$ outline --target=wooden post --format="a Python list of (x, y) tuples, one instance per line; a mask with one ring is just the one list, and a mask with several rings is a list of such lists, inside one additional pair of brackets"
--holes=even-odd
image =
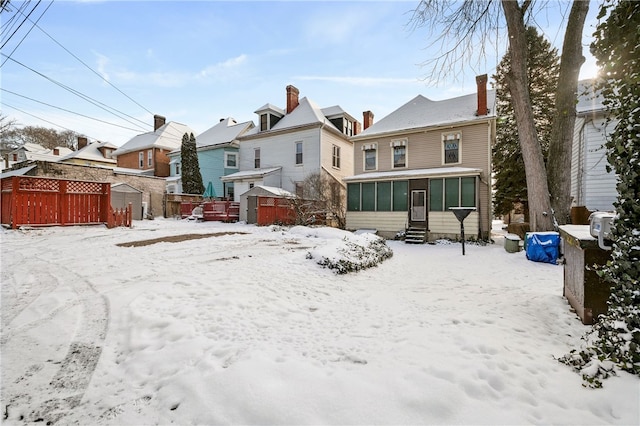
[(66, 223), (66, 219), (68, 214), (69, 206), (69, 198), (67, 194), (67, 181), (62, 179), (59, 183), (59, 193), (57, 194), (58, 200), (60, 223), (63, 227)]
[(14, 176), (12, 179), (12, 194), (10, 220), (11, 225), (13, 230), (17, 228), (17, 202), (16, 202), (18, 194), (18, 190), (20, 182), (20, 177)]

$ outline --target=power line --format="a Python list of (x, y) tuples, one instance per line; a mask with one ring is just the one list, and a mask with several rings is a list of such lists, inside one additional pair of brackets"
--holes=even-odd
[[(138, 124), (123, 117), (123, 115), (146, 125), (146, 123), (138, 119), (109, 106), (86, 95), (49, 77), (22, 63), (13, 58), (6, 57), (15, 63), (35, 73), (40, 76), (88, 102), (104, 110), (117, 117), (126, 121), (135, 126), (137, 126), (143, 130), (147, 130)], [(7, 57), (5, 54), (0, 53), (0, 55)]]
[(106, 124), (121, 128), (138, 132), (140, 129), (135, 129), (109, 122), (96, 118), (85, 115), (81, 113), (76, 112), (37, 100), (33, 98), (23, 95), (14, 92), (3, 88), (0, 88), (1, 91), (9, 93), (38, 103), (70, 113), (76, 115), (96, 121)]
[[(35, 115), (27, 112), (4, 102), (2, 103), (6, 106), (22, 113), (30, 116), (42, 121), (63, 129), (74, 133), (78, 133), (77, 131), (67, 128), (63, 126), (42, 118)], [(88, 135), (85, 136), (87, 136), (91, 138), (91, 139), (98, 140), (97, 138), (94, 138)]]
[(28, 18), (35, 10), (39, 5), (41, 1), (42, 0), (38, 0), (38, 3), (33, 7), (29, 13), (22, 21), (9, 37), (0, 47), (0, 49), (4, 48), (4, 47), (11, 39), (21, 27), (27, 20)]
[(127, 98), (150, 114), (154, 115), (151, 111), (136, 101), (113, 84), (108, 80), (103, 77), (100, 73), (96, 71), (74, 54), (65, 47), (37, 24), (37, 22), (33, 24), (43, 33), (69, 54), (77, 60), (92, 72), (99, 77), (105, 82), (115, 89)]
[[(51, 2), (40, 16), (36, 22), (34, 24), (30, 19), (29, 21), (33, 23), (33, 24), (29, 30), (18, 43), (8, 56), (8, 57), (1, 65), (0, 63), (0, 67), (2, 67), (8, 58), (12, 56), (13, 54), (22, 43), (25, 39), (30, 33), (39, 21), (44, 15), (46, 13), (53, 3), (53, 0)], [(28, 17), (24, 18), (28, 20)], [(35, 6), (34, 9), (35, 11)]]

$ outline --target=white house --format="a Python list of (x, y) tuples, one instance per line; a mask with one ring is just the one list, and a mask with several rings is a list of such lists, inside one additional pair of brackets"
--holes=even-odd
[[(360, 123), (338, 106), (322, 109), (306, 97), (299, 99), (299, 90), (290, 84), (286, 89), (287, 98), (285, 110), (268, 103), (254, 112), (258, 115), (259, 125), (239, 137), (239, 171), (221, 178), (224, 183), (234, 183), (234, 201), (240, 202), (241, 196), (255, 186), (261, 185), (280, 188), (300, 196), (304, 196), (302, 183), (307, 176), (315, 173), (328, 177), (334, 184), (334, 189), (342, 194), (345, 190), (344, 177), (351, 175), (353, 170), (353, 146), (349, 138), (358, 132)], [(246, 220), (247, 212), (240, 210), (240, 220)]]
[(616, 182), (616, 176), (614, 172), (607, 172), (606, 167), (608, 163), (605, 145), (607, 136), (615, 129), (616, 121), (607, 122), (607, 112), (602, 103), (604, 98), (594, 90), (595, 80), (583, 80), (579, 82), (578, 94), (577, 115), (575, 124), (572, 156), (571, 185), (572, 207), (585, 207), (590, 211), (613, 211), (613, 202), (617, 199)]

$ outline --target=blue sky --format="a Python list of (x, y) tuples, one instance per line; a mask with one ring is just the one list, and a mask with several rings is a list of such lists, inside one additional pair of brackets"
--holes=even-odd
[[(18, 120), (18, 124), (71, 129), (87, 135), (90, 139), (107, 140), (119, 146), (137, 134), (152, 130), (152, 114), (164, 115), (168, 121), (184, 122), (199, 134), (214, 125), (222, 118), (230, 116), (239, 121), (256, 120), (255, 110), (267, 102), (285, 108), (285, 86), (292, 84), (304, 95), (322, 107), (339, 105), (361, 122), (364, 110), (372, 110), (377, 121), (420, 93), (430, 99), (442, 99), (475, 92), (475, 75), (495, 72), (495, 65), (504, 53), (504, 40), (498, 39), (499, 51), (490, 51), (480, 64), (466, 67), (458, 78), (431, 82), (425, 80), (428, 70), (418, 65), (439, 52), (428, 48), (429, 42), (427, 29), (412, 30), (408, 25), (417, 1), (260, 1), (256, 2), (188, 1), (43, 1), (30, 17), (39, 27), (27, 22), (9, 39), (8, 13), (2, 13), (2, 53), (12, 58), (2, 57), (2, 114)], [(561, 27), (562, 13), (545, 13), (538, 21), (550, 41), (559, 47), (562, 41)], [(597, 4), (593, 1), (585, 29), (585, 43), (590, 42), (597, 12)], [(588, 59), (581, 72), (581, 78), (593, 76), (596, 68), (592, 57)], [(25, 4), (27, 12), (37, 4), (12, 1), (13, 10)], [(91, 99), (92, 103), (63, 89), (62, 84)], [(94, 104), (117, 111), (117, 117)], [(561, 1), (559, 11), (567, 8), (568, 2)]]

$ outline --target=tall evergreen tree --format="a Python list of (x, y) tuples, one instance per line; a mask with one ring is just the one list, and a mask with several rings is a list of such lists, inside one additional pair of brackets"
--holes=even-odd
[(612, 118), (619, 120), (606, 143), (608, 161), (618, 176), (617, 190), (618, 198), (614, 204), (617, 215), (612, 230), (614, 242), (611, 259), (599, 273), (612, 286), (606, 314), (600, 316), (592, 330), (585, 338), (587, 343), (581, 351), (574, 351), (560, 359), (581, 373), (591, 387), (601, 387), (601, 380), (614, 373), (618, 369), (640, 376), (640, 30), (640, 2), (607, 0), (601, 6), (599, 19), (609, 16), (597, 26), (591, 49), (600, 66), (602, 78), (599, 87), (605, 99), (604, 103)]
[(182, 174), (181, 172), (182, 180), (183, 192), (187, 194), (203, 194), (205, 190), (199, 166), (199, 163), (197, 155), (196, 140), (192, 132), (189, 136), (189, 134), (185, 133), (182, 139), (181, 152)]
[[(494, 190), (494, 213), (501, 215), (507, 214), (513, 209), (514, 203), (521, 202), (527, 211), (527, 185), (524, 163), (519, 142), (515, 116), (507, 76), (511, 69), (511, 57), (507, 53), (501, 60), (493, 77), (496, 83), (496, 111), (499, 121), (496, 131), (496, 143), (493, 149)], [(553, 113), (559, 69), (558, 51), (539, 33), (535, 27), (530, 26), (526, 28), (528, 75), (528, 83), (536, 130), (544, 157), (548, 155), (553, 117)], [(528, 217), (528, 210), (524, 215)]]

